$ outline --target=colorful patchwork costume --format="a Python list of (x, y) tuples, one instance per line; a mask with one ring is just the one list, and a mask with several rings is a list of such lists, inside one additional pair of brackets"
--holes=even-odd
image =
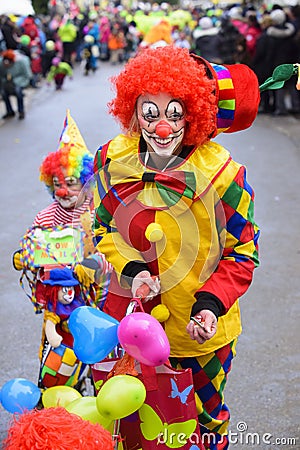
[[(241, 65), (227, 67), (212, 65), (200, 58), (192, 56), (185, 50), (170, 46), (146, 51), (128, 64), (122, 74), (113, 79), (117, 94), (110, 104), (110, 112), (118, 118), (127, 134), (121, 134), (99, 148), (95, 158), (95, 173), (97, 184), (95, 203), (95, 233), (99, 249), (115, 269), (103, 311), (120, 320), (124, 315), (132, 294), (130, 288), (133, 279), (141, 270), (147, 270), (160, 281), (160, 293), (143, 305), (148, 313), (157, 305), (164, 304), (169, 313), (163, 324), (171, 345), (171, 363), (179, 367), (192, 367), (200, 425), (204, 426), (202, 432), (213, 432), (214, 439), (204, 444), (211, 449), (223, 449), (228, 447), (227, 431), (229, 412), (224, 402), (223, 391), (238, 337), (241, 332), (240, 312), (238, 299), (246, 292), (252, 280), (253, 270), (258, 264), (257, 242), (259, 231), (254, 219), (254, 193), (247, 181), (245, 167), (233, 160), (226, 148), (210, 140), (220, 132), (232, 132), (248, 128), (255, 118), (259, 101), (259, 91), (256, 77), (248, 67)], [(171, 159), (165, 168), (158, 170), (134, 118), (137, 98), (141, 95), (154, 94), (165, 91), (183, 104), (187, 124), (181, 151)], [(186, 330), (191, 317), (203, 309), (210, 310), (218, 317), (217, 333), (202, 344), (191, 339)], [(165, 141), (167, 134), (161, 133), (158, 145)], [(194, 110), (189, 107), (201, 101)]]

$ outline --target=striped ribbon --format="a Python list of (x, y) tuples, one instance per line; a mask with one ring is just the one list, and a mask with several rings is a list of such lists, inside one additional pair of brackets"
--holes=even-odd
[(230, 73), (228, 69), (221, 65), (215, 64), (211, 64), (216, 73), (219, 90), (218, 110), (217, 115), (217, 134), (225, 131), (229, 129), (233, 123), (234, 119), (235, 110), (236, 104), (234, 88), (232, 79)]

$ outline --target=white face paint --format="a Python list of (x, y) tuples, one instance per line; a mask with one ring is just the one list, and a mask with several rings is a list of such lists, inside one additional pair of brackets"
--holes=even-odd
[(64, 209), (68, 209), (81, 206), (85, 200), (86, 196), (82, 189), (82, 184), (78, 178), (72, 177), (67, 177), (60, 179), (57, 177), (53, 177), (54, 197), (58, 202)]
[(66, 305), (71, 303), (74, 299), (75, 294), (75, 290), (74, 286), (63, 286), (65, 287), (61, 287), (58, 292), (58, 301), (61, 303)]
[(164, 158), (169, 157), (180, 152), (185, 129), (185, 113), (182, 103), (168, 94), (162, 93), (157, 95), (146, 95), (138, 97), (137, 106), (137, 111), (138, 121), (142, 131), (142, 135), (147, 144), (147, 149)]
[(55, 195), (55, 198), (62, 207), (62, 208), (67, 209), (69, 209), (75, 207), (78, 198), (77, 196), (67, 197), (61, 197), (57, 195)]

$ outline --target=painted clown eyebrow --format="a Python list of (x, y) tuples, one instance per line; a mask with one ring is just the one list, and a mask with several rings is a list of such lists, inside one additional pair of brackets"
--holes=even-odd
[[(174, 99), (169, 102), (164, 112), (166, 117), (174, 120), (174, 119), (178, 120), (184, 118), (184, 110), (182, 105), (179, 101)], [(160, 115), (160, 111), (158, 105), (151, 101), (144, 101), (142, 105), (142, 115), (145, 120), (151, 119), (157, 119)]]
[(178, 121), (178, 119), (182, 119), (184, 116), (184, 110), (182, 104), (177, 100), (171, 100), (166, 109), (165, 114), (167, 118), (172, 118), (174, 121), (175, 117)]
[(158, 118), (160, 114), (160, 112), (158, 106), (154, 103), (150, 101), (144, 101), (142, 105), (142, 115), (145, 119), (150, 118)]

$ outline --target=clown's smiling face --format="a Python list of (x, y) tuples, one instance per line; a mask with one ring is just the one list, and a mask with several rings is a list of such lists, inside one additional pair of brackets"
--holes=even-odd
[(74, 286), (63, 286), (65, 287), (61, 287), (58, 292), (58, 301), (62, 304), (66, 305), (72, 303), (73, 299), (74, 301), (75, 291)]
[(186, 123), (184, 106), (180, 101), (165, 93), (161, 93), (157, 95), (147, 94), (139, 97), (137, 103), (137, 116), (143, 137), (147, 144), (147, 148), (149, 152), (154, 152), (158, 155), (165, 158), (178, 154), (181, 151), (185, 128)]

